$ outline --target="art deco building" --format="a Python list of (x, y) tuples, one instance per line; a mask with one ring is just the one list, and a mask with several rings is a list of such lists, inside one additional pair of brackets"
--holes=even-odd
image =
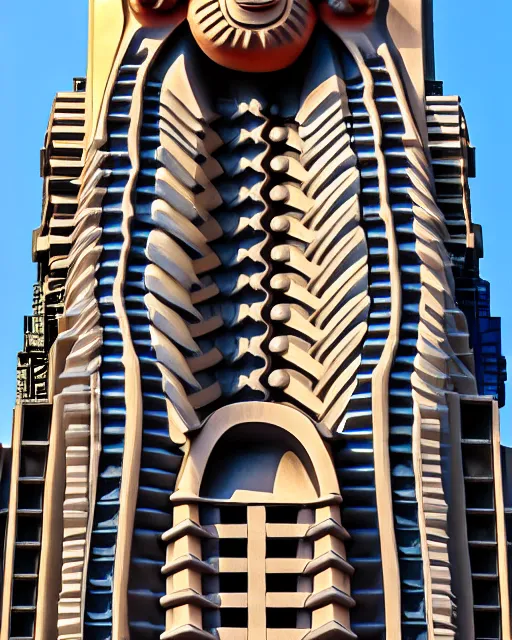
[(482, 230), (471, 218), (469, 180), (475, 176), (475, 156), (458, 96), (445, 96), (434, 70), (432, 8), (430, 0), (115, 0), (90, 0), (88, 78), (74, 80), (73, 91), (56, 94), (41, 155), (43, 202), (41, 225), (33, 234), (33, 259), (38, 267), (32, 316), (25, 318), (25, 344), (19, 356), (11, 449), (1, 449), (0, 515), (2, 595), (0, 640), (511, 640), (512, 453), (500, 445), (499, 407), (504, 404), (505, 362), (501, 352), (500, 320), (490, 315), (490, 284), (481, 279)]

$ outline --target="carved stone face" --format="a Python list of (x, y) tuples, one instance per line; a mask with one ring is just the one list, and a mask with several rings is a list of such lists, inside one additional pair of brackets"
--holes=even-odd
[(287, 67), (300, 55), (310, 38), (316, 19), (316, 14), (310, 0), (191, 0), (188, 12), (188, 19), (192, 33), (199, 47), (214, 61), (223, 66), (241, 71), (262, 72), (274, 71)]
[[(295, 61), (308, 43), (317, 19), (317, 9), (310, 0), (188, 0), (188, 21), (195, 40), (206, 55), (219, 65), (232, 69), (249, 72), (269, 72), (285, 68)], [(319, 0), (320, 17), (341, 21), (346, 28), (360, 28), (373, 19), (379, 0)], [(138, 13), (171, 12), (180, 0), (130, 0), (131, 7)]]

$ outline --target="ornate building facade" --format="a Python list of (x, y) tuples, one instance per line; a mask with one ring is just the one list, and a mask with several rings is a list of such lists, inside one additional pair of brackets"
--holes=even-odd
[(478, 271), (483, 251), (482, 228), (472, 222), (469, 185), (476, 163), (459, 98), (445, 95), (434, 71), (432, 5), (426, 0), (90, 0), (88, 72), (69, 92), (56, 95), (42, 152), (43, 208), (41, 224), (33, 235), (33, 258), (39, 267), (32, 316), (25, 318), (25, 345), (19, 356), (12, 448), (1, 450), (0, 527), (4, 550), (0, 640), (413, 640), (509, 640), (512, 525), (512, 455), (500, 445), (499, 408), (504, 402), (505, 362), (501, 353), (500, 320), (490, 316), (490, 290)]

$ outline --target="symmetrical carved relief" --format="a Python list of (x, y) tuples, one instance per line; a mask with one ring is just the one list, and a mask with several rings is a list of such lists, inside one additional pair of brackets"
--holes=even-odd
[[(341, 0), (315, 6), (308, 0), (109, 0), (93, 4), (87, 148), (75, 215), (65, 223), (71, 231), (71, 250), (58, 262), (65, 277), (64, 307), (50, 364), (51, 395), (54, 405), (49, 470), (62, 488), (62, 533), (42, 536), (43, 575), (58, 566), (62, 588), (57, 603), (43, 597), (40, 640), (214, 639), (229, 640), (340, 638), (430, 640), (457, 636), (457, 620), (449, 545), (450, 523), (442, 438), (455, 419), (448, 394), (476, 394), (466, 320), (458, 307), (447, 245), (469, 239), (468, 210), (466, 235), (449, 231), (436, 202), (436, 185), (423, 138), (428, 130), (418, 89), (424, 76), (394, 42), (393, 20), (404, 12), (404, 1)], [(410, 10), (410, 42), (420, 37), (413, 24), (418, 8)], [(117, 28), (120, 41), (105, 43)]]
[[(150, 227), (144, 232), (146, 265), (144, 272), (145, 304), (150, 318), (149, 335), (167, 399), (175, 442), (183, 442), (183, 434), (201, 425), (201, 416), (247, 386), (264, 400), (278, 392), (313, 415), (326, 433), (344, 430), (358, 385), (370, 373), (362, 361), (370, 304), (388, 285), (390, 297), (390, 328), (374, 371), (373, 422), (379, 438), (389, 438), (396, 451), (376, 447), (376, 468), (382, 477), (403, 465), (413, 468), (413, 392), (399, 381), (412, 373), (408, 351), (415, 336), (413, 307), (419, 315), (419, 266), (398, 268), (411, 250), (400, 238), (416, 240), (415, 230), (407, 220), (408, 202), (396, 198), (404, 190), (388, 167), (387, 136), (397, 136), (387, 128), (386, 118), (396, 120), (398, 111), (378, 112), (375, 100), (389, 100), (379, 86), (392, 83), (383, 59), (376, 58), (367, 66), (356, 45), (346, 41), (366, 89), (363, 96), (375, 149), (378, 202), (389, 253), (389, 279), (373, 280), (376, 287), (369, 294), (367, 240), (373, 234), (360, 218), (360, 159), (352, 150), (347, 124), (352, 117), (341, 66), (325, 37), (312, 51), (324, 64), (306, 79), (301, 101), (293, 119), (284, 119), (280, 127), (272, 126), (275, 118), (268, 102), (257, 98), (257, 91), (244, 89), (222, 104), (205, 91), (190, 44), (181, 44), (162, 82), (158, 102), (158, 133), (161, 145), (155, 149), (154, 196), (137, 200), (144, 221), (151, 214)], [(380, 517), (398, 524), (384, 535), (382, 544), (399, 545), (396, 558), (383, 558), (385, 581), (396, 581), (411, 561), (410, 552), (401, 552), (413, 526), (419, 531), (414, 475), (377, 482), (376, 495)], [(402, 603), (402, 620), (408, 620), (420, 606), (413, 587)], [(401, 528), (399, 512), (406, 508), (401, 493), (410, 491), (411, 524)], [(250, 237), (242, 213), (247, 202), (251, 203)], [(397, 229), (391, 216), (395, 211), (405, 219)], [(253, 360), (244, 370), (233, 366), (249, 357)], [(401, 624), (387, 607), (387, 623)], [(261, 329), (243, 335), (251, 321)], [(400, 306), (405, 302), (411, 321), (404, 319)], [(415, 550), (421, 576), (422, 550)], [(261, 292), (260, 299), (247, 297), (247, 291)], [(408, 416), (409, 427), (393, 417)], [(275, 336), (268, 341), (270, 322)], [(427, 622), (416, 619), (419, 631)], [(245, 272), (252, 262), (257, 269)]]

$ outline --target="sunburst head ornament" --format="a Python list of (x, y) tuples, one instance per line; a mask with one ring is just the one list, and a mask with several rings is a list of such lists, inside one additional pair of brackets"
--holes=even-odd
[(253, 72), (267, 72), (282, 69), (293, 63), (304, 49), (312, 33), (316, 20), (316, 13), (310, 0), (191, 0), (188, 9), (188, 19), (192, 33), (197, 43), (206, 55), (220, 65), (237, 70)]

